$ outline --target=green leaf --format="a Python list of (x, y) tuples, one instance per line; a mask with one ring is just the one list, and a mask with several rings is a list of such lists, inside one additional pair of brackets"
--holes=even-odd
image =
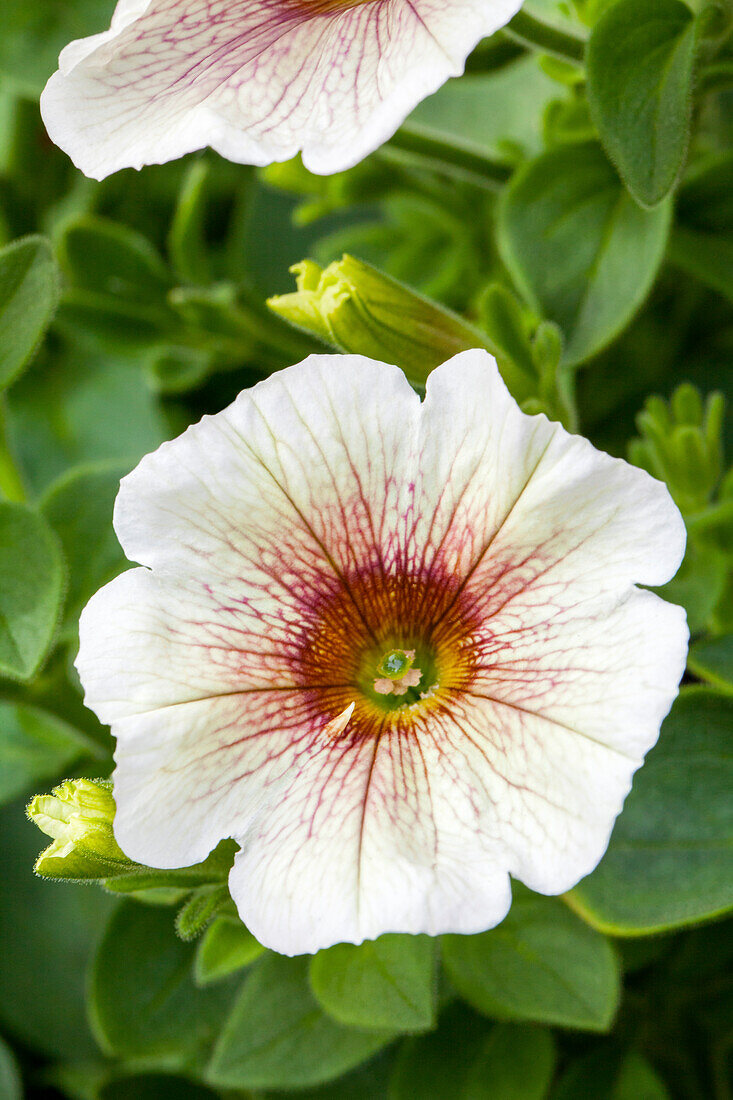
[(0, 1037), (0, 1096), (5, 1100), (22, 1100), (23, 1096), (20, 1073), (11, 1048)]
[(50, 482), (63, 475), (74, 465), (88, 465), (105, 461), (123, 463), (130, 469), (143, 454), (157, 447), (168, 432), (157, 401), (141, 372), (118, 355), (97, 355), (72, 344), (68, 347), (54, 349), (53, 358), (41, 357), (8, 394), (8, 432), (11, 444), (32, 490), (41, 493)]
[(100, 891), (63, 884), (50, 884), (32, 876), (31, 870), (38, 852), (38, 829), (25, 818), (23, 803), (15, 803), (0, 808), (0, 834), (2, 838), (2, 871), (0, 885), (0, 1027), (42, 1056), (65, 1059), (91, 1059), (98, 1052), (86, 1023), (84, 1005), (85, 970), (91, 949), (112, 902)]
[(247, 966), (263, 954), (265, 949), (241, 922), (225, 917), (219, 917), (206, 929), (198, 946), (194, 966), (194, 976), (197, 984), (202, 985), (222, 979), (230, 974)]
[(669, 258), (673, 264), (727, 298), (733, 301), (733, 154), (725, 153), (704, 158), (687, 174), (678, 196), (675, 225), (671, 236)]
[(59, 296), (59, 278), (56, 264), (49, 243), (41, 237), (28, 237), (0, 249), (0, 389), (7, 387), (18, 375), (34, 353), (57, 307)]
[(135, 1074), (116, 1077), (104, 1084), (99, 1091), (97, 1100), (217, 1100), (217, 1094), (200, 1083), (195, 1082), (182, 1077), (165, 1074)]
[(612, 1022), (619, 998), (618, 962), (609, 942), (581, 921), (559, 900), (540, 898), (515, 887), (515, 899), (507, 917), (497, 928), (474, 936), (443, 936), (443, 959), (449, 977), (461, 995), (479, 1011), (503, 1019), (528, 1020), (598, 1031), (606, 1030)]
[(205, 1057), (223, 1022), (232, 994), (231, 986), (228, 982), (206, 990), (195, 987), (191, 975), (193, 949), (175, 936), (171, 911), (167, 909), (123, 901), (112, 914), (93, 961), (89, 985), (89, 1008), (92, 1025), (100, 1045), (109, 1053), (125, 1057), (144, 1057), (169, 1066), (200, 1064)]
[(733, 693), (733, 633), (721, 637), (697, 642), (691, 647), (689, 655), (689, 667), (697, 676), (708, 681), (720, 690), (729, 693)]
[(72, 727), (54, 715), (35, 707), (20, 703), (0, 701), (0, 804), (27, 793), (35, 785), (57, 776), (82, 755), (99, 755), (100, 751), (94, 743)]
[(653, 207), (671, 191), (684, 165), (689, 136), (697, 25), (688, 6), (680, 0), (621, 0), (609, 9), (597, 23), (589, 40), (586, 58), (587, 72), (587, 92), (592, 114), (607, 153), (618, 169), (631, 194), (644, 206)]
[(41, 511), (59, 538), (69, 569), (69, 583), (66, 605), (66, 629), (75, 631), (80, 613), (86, 603), (97, 590), (115, 576), (128, 564), (117, 539), (112, 524), (113, 507), (121, 477), (129, 471), (129, 463), (112, 462), (72, 469), (52, 484), (41, 500)]
[(568, 900), (596, 927), (622, 935), (644, 934), (682, 926), (725, 913), (733, 904), (733, 806), (729, 797), (733, 781), (733, 761), (730, 754), (730, 731), (733, 718), (733, 700), (708, 689), (695, 687), (683, 690), (664, 723), (658, 743), (634, 779), (634, 785), (614, 831), (608, 851), (598, 868), (573, 891)]
[(359, 945), (338, 944), (315, 955), (310, 966), (310, 979), (312, 990), (323, 1008), (340, 1023), (357, 1027), (409, 1031), (426, 1030), (434, 1025), (436, 1006), (435, 941), (426, 936), (389, 934)]
[(57, 67), (59, 53), (71, 40), (105, 30), (109, 25), (109, 18), (114, 8), (114, 0), (77, 0), (73, 3), (40, 3), (28, 4), (23, 0), (3, 0), (3, 33), (0, 37), (0, 68), (23, 92), (36, 99), (47, 80)]
[(389, 1100), (462, 1100), (464, 1085), (472, 1067), (480, 1056), (490, 1032), (488, 1022), (459, 1001), (446, 1006), (440, 1016), (437, 1030), (428, 1035), (407, 1039), (400, 1044), (397, 1051), (389, 1088)]
[(173, 281), (163, 260), (146, 237), (125, 225), (106, 219), (86, 214), (66, 225), (58, 243), (60, 264), (76, 287), (144, 303), (156, 298), (163, 300)]
[(59, 616), (64, 584), (64, 565), (55, 536), (42, 517), (23, 505), (14, 503), (0, 503), (0, 674), (13, 678), (26, 680), (32, 677), (42, 662), (50, 646)]
[(689, 629), (693, 634), (706, 628), (717, 605), (725, 590), (729, 567), (726, 555), (714, 546), (700, 545), (689, 539), (683, 561), (675, 577), (665, 585), (656, 590), (667, 601), (683, 606), (687, 613)]
[(613, 1046), (604, 1046), (570, 1064), (552, 1094), (552, 1100), (609, 1100), (669, 1100), (669, 1095), (663, 1083), (649, 1063), (639, 1054), (633, 1051), (624, 1056)]
[(485, 1100), (488, 1096), (494, 1100), (542, 1100), (547, 1095), (553, 1074), (556, 1056), (552, 1034), (549, 1030), (526, 1025), (498, 1024), (492, 1031), (471, 1068), (460, 1096), (462, 1100)]
[(228, 1088), (283, 1088), (313, 1085), (330, 1081), (367, 1059), (392, 1040), (393, 1033), (370, 1032), (343, 1027), (324, 1014), (310, 992), (308, 984), (308, 959), (266, 954), (249, 972), (220, 1038), (207, 1073), (208, 1080), (216, 1086)]
[(670, 221), (671, 205), (666, 201), (652, 211), (643, 210), (630, 197), (597, 143), (585, 143), (553, 149), (520, 169), (506, 189), (499, 206), (498, 243), (503, 258), (517, 286), (534, 309), (560, 326), (566, 338), (564, 364), (579, 365), (601, 350), (625, 327), (650, 290), (664, 255)]

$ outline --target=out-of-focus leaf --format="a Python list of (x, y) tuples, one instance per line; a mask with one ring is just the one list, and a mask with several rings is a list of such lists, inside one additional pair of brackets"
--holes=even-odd
[(449, 976), (458, 991), (472, 1006), (488, 1015), (510, 1020), (529, 1020), (591, 1030), (606, 1030), (612, 1022), (619, 998), (618, 962), (610, 943), (572, 914), (561, 901), (532, 895), (515, 886), (515, 899), (508, 915), (497, 928), (474, 936), (443, 936), (443, 960)]
[(548, 1029), (516, 1024), (499, 1024), (494, 1027), (475, 1062), (470, 1068), (463, 1090), (460, 1094), (461, 1100), (541, 1100), (547, 1095), (553, 1074), (556, 1057), (552, 1034)]
[(727, 556), (713, 546), (699, 546), (690, 539), (682, 563), (675, 577), (657, 591), (663, 598), (684, 607), (687, 613), (689, 629), (694, 633), (706, 627), (719, 600), (723, 594), (729, 569)]
[(338, 944), (315, 955), (310, 966), (310, 983), (316, 998), (324, 1009), (342, 1024), (363, 1028), (390, 1029), (397, 1031), (418, 1031), (430, 1028), (435, 1020), (437, 991), (435, 967), (435, 941), (426, 936), (416, 936), (388, 934), (358, 945)]
[(54, 715), (35, 707), (22, 703), (0, 701), (0, 804), (27, 793), (31, 793), (31, 788), (57, 776), (81, 756), (88, 754), (98, 756), (100, 752), (96, 745), (71, 726)]
[(633, 196), (647, 208), (656, 205), (670, 192), (683, 166), (688, 144), (696, 38), (696, 23), (689, 7), (680, 0), (621, 0), (610, 8), (596, 24), (589, 40), (586, 58), (589, 102), (603, 145)]
[(650, 1064), (639, 1054), (632, 1051), (623, 1056), (614, 1046), (598, 1049), (578, 1059), (569, 1066), (551, 1094), (552, 1100), (609, 1100), (669, 1100), (669, 1094), (664, 1084)]
[(211, 1083), (221, 1088), (292, 1088), (328, 1082), (367, 1059), (392, 1040), (394, 1033), (366, 1031), (343, 1027), (323, 1013), (310, 991), (308, 983), (308, 959), (266, 954), (249, 972), (216, 1047), (206, 1076)]
[(50, 482), (65, 474), (71, 466), (117, 460), (131, 468), (144, 453), (155, 449), (168, 433), (159, 405), (143, 374), (118, 356), (92, 354), (75, 345), (55, 354), (52, 361), (38, 360), (8, 395), (8, 431), (15, 452), (33, 492), (43, 491)]
[(733, 700), (708, 689), (695, 687), (683, 690), (664, 723), (658, 743), (635, 778), (633, 788), (615, 828), (609, 848), (598, 868), (570, 893), (571, 902), (595, 926), (622, 934), (638, 934), (678, 927), (721, 914), (733, 905), (733, 808), (730, 797), (733, 780), (730, 740)]
[(499, 209), (498, 238), (501, 254), (518, 288), (537, 311), (560, 326), (566, 338), (564, 364), (577, 366), (598, 352), (624, 328), (649, 292), (663, 257), (669, 229), (671, 206), (666, 201), (652, 211), (643, 210), (631, 199), (597, 143), (564, 146), (546, 153), (521, 168), (504, 193)]
[(216, 1100), (217, 1094), (202, 1084), (177, 1076), (162, 1074), (133, 1074), (135, 1075), (115, 1077), (102, 1086), (98, 1094), (98, 1100)]
[(146, 1058), (161, 1066), (178, 1067), (202, 1064), (223, 1023), (233, 992), (231, 984), (224, 982), (208, 989), (196, 988), (191, 977), (193, 949), (176, 937), (170, 909), (123, 901), (112, 915), (98, 948), (91, 968), (89, 987), (89, 1011), (96, 1038), (107, 1052), (125, 1057)]
[(0, 502), (0, 674), (18, 679), (27, 680), (33, 676), (47, 653), (58, 621), (64, 582), (64, 564), (55, 536), (42, 516), (22, 504)]
[[(412, 121), (451, 137), (456, 136), (494, 153), (508, 152), (509, 142), (513, 154), (533, 155), (542, 149), (541, 118), (545, 107), (557, 93), (557, 85), (542, 72), (534, 57), (527, 57), (493, 74), (470, 76), (449, 82), (418, 106), (410, 117)], [(486, 102), (492, 102), (492, 111), (486, 111)]]
[(247, 966), (264, 953), (265, 949), (242, 923), (225, 917), (218, 917), (203, 934), (196, 953), (194, 968), (194, 976), (197, 984), (202, 985), (222, 979), (230, 974)]
[(101, 347), (116, 351), (121, 348), (142, 348), (160, 341), (175, 330), (175, 319), (166, 302), (166, 296), (173, 283), (172, 276), (156, 250), (142, 234), (126, 226), (107, 219), (86, 215), (65, 225), (58, 241), (59, 260), (68, 282), (58, 319), (59, 327), (68, 332), (79, 330)]
[(12, 1051), (8, 1045), (0, 1037), (0, 1096), (5, 1100), (22, 1100), (23, 1095), (20, 1074), (17, 1064)]
[(57, 66), (59, 53), (71, 40), (105, 30), (109, 24), (109, 18), (114, 8), (114, 0), (77, 0), (73, 3), (40, 3), (28, 4), (21, 0), (3, 0), (3, 33), (0, 37), (0, 71), (8, 75), (19, 89), (35, 99)]
[(686, 177), (678, 195), (675, 224), (670, 243), (670, 261), (686, 272), (729, 299), (733, 300), (733, 154), (725, 153), (701, 159)]
[(59, 295), (59, 281), (58, 270), (49, 243), (41, 237), (29, 237), (13, 243), (0, 250), (0, 389), (9, 385), (17, 376), (34, 353), (57, 307)]
[(162, 299), (173, 282), (165, 264), (155, 249), (142, 234), (124, 225), (107, 219), (86, 215), (66, 224), (58, 240), (59, 259), (64, 272), (78, 287), (135, 301), (145, 302), (157, 297)]
[(463, 1096), (464, 1086), (472, 1068), (481, 1054), (490, 1032), (488, 1021), (477, 1015), (463, 1003), (455, 1002), (446, 1007), (440, 1017), (437, 1030), (427, 1035), (404, 1040), (397, 1049), (389, 1090), (389, 1100), (460, 1100)]
[(691, 648), (689, 656), (689, 666), (694, 673), (701, 678), (708, 681), (720, 690), (733, 694), (733, 633), (720, 637), (695, 643)]
[(0, 810), (0, 832), (3, 855), (0, 897), (0, 1025), (25, 1045), (49, 1057), (74, 1060), (94, 1057), (97, 1051), (85, 1020), (84, 989), (86, 964), (111, 902), (101, 891), (64, 884), (49, 884), (33, 877), (32, 868), (38, 852), (38, 830), (25, 817), (23, 803), (12, 803)]
[[(373, 1057), (366, 1063), (329, 1083), (304, 1089), (298, 1088), (297, 1093), (298, 1100), (374, 1100), (386, 1100), (391, 1062), (391, 1050), (387, 1049)], [(268, 1090), (267, 1095), (268, 1100), (293, 1100), (293, 1090)]]
[(129, 471), (129, 464), (105, 463), (100, 465), (73, 469), (52, 484), (41, 501), (41, 510), (60, 540), (69, 569), (69, 579), (66, 607), (67, 629), (75, 630), (81, 610), (94, 592), (118, 573), (127, 563), (112, 526), (112, 512), (121, 477)]

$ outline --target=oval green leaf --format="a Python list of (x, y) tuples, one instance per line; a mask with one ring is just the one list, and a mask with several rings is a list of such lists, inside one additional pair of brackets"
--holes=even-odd
[(315, 955), (310, 966), (310, 983), (316, 998), (327, 1013), (343, 1024), (364, 1028), (391, 1029), (398, 1031), (422, 1031), (434, 1026), (437, 994), (435, 963), (435, 941), (426, 936), (388, 934), (358, 945), (338, 944)]
[(130, 464), (113, 462), (73, 469), (53, 483), (40, 502), (41, 510), (59, 539), (69, 568), (69, 584), (66, 603), (66, 630), (75, 632), (81, 610), (95, 592), (128, 565), (112, 526), (113, 508), (121, 477), (129, 471)]
[(241, 922), (225, 917), (218, 917), (205, 931), (197, 947), (194, 969), (194, 976), (197, 984), (202, 985), (219, 980), (247, 966), (264, 953), (265, 949)]
[(592, 32), (587, 49), (587, 93), (592, 115), (605, 149), (632, 195), (644, 206), (653, 207), (671, 191), (684, 165), (689, 136), (696, 37), (696, 22), (688, 6), (680, 0), (620, 0), (603, 15)]
[(566, 337), (564, 365), (573, 367), (589, 359), (609, 343), (622, 330), (645, 299), (663, 259), (669, 230), (671, 207), (667, 200), (651, 211), (642, 209), (629, 195), (598, 144), (586, 143), (561, 147), (544, 154), (521, 168), (505, 191), (499, 206), (498, 241), (501, 254), (518, 289), (543, 317), (558, 324)]
[(31, 793), (32, 786), (57, 776), (83, 755), (99, 756), (100, 752), (96, 745), (75, 729), (54, 715), (35, 707), (20, 703), (0, 701), (0, 805), (22, 794)]
[(48, 241), (39, 237), (29, 237), (13, 243), (0, 250), (0, 389), (7, 387), (18, 375), (31, 358), (55, 312), (59, 298), (59, 278), (57, 266)]
[(688, 664), (691, 670), (698, 676), (725, 693), (733, 694), (733, 632), (721, 637), (696, 642), (690, 649)]
[(93, 960), (89, 984), (89, 1010), (91, 1023), (99, 1043), (106, 1052), (119, 1056), (152, 1059), (167, 1065), (202, 1063), (222, 1025), (232, 994), (231, 984), (223, 983), (209, 989), (199, 989), (194, 985), (191, 973), (194, 950), (175, 936), (171, 909), (123, 901), (112, 915)]
[(206, 1076), (214, 1086), (240, 1089), (305, 1087), (333, 1080), (367, 1059), (392, 1040), (395, 1034), (346, 1028), (327, 1017), (314, 998), (308, 985), (308, 959), (266, 954), (248, 974), (216, 1048)]
[(64, 565), (55, 537), (44, 518), (23, 505), (14, 503), (0, 503), (0, 674), (22, 680), (30, 679), (41, 664), (50, 646), (59, 617), (64, 581)]
[(606, 1031), (613, 1019), (619, 998), (619, 970), (616, 956), (610, 943), (571, 912), (561, 901), (536, 896), (515, 887), (515, 899), (507, 917), (497, 928), (474, 936), (444, 936), (443, 941), (443, 959), (449, 977), (461, 995), (478, 1011), (503, 1019), (526, 1020), (597, 1031)]
[(678, 927), (720, 915), (733, 907), (733, 804), (729, 796), (733, 785), (733, 760), (730, 753), (730, 732), (733, 719), (733, 699), (702, 687), (683, 690), (663, 726), (659, 741), (634, 780), (634, 786), (616, 826), (607, 852), (599, 867), (568, 896), (576, 909), (599, 929), (621, 935), (645, 934)]

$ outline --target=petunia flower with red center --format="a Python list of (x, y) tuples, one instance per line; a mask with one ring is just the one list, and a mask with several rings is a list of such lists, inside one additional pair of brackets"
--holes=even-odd
[(521, 0), (119, 0), (108, 32), (70, 43), (61, 54), (59, 71), (51, 78), (40, 101), (43, 117), (50, 136), (88, 176), (100, 179), (122, 168), (165, 162), (209, 145), (232, 161), (261, 165), (289, 159), (302, 150), (304, 165), (315, 173), (327, 174), (349, 168), (388, 139), (416, 104), (462, 70), (467, 56), (479, 40), (507, 23), (521, 6)]
[(144, 459), (122, 483), (115, 511), (115, 528), (128, 557), (142, 564), (103, 587), (83, 613), (78, 667), (89, 705), (116, 734), (116, 839), (129, 858), (168, 869), (200, 861), (225, 836), (239, 842), (229, 887), (243, 920), (261, 942), (287, 955), (392, 932), (473, 933), (499, 923), (510, 906), (510, 874), (546, 895), (566, 891), (598, 864), (636, 769), (655, 740), (683, 672), (688, 634), (683, 610), (636, 586), (662, 584), (677, 570), (686, 540), (682, 520), (663, 484), (544, 418), (520, 412), (487, 352), (470, 350), (433, 371), (422, 403), (398, 369), (357, 356), (318, 355), (272, 376)]

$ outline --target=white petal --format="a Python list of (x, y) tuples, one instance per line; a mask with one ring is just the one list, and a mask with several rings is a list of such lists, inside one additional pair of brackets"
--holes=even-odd
[(50, 135), (86, 174), (99, 179), (123, 167), (163, 162), (208, 145), (235, 161), (259, 164), (288, 159), (302, 149), (304, 162), (313, 172), (330, 173), (350, 167), (386, 140), (419, 101), (462, 70), (467, 55), (479, 39), (503, 26), (520, 7), (519, 0), (375, 0), (331, 10), (315, 3), (292, 4), (271, 0), (121, 0), (109, 32), (73, 44), (62, 53), (60, 71), (51, 78), (41, 99), (42, 113)]

